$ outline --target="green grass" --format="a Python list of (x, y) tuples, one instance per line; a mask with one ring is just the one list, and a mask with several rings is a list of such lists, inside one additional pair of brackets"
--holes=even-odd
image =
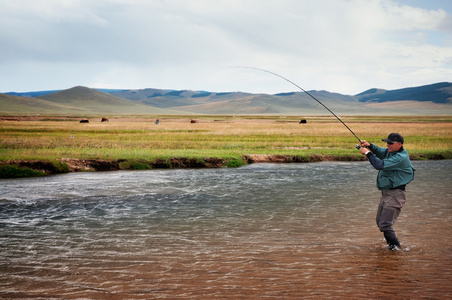
[(47, 174), (41, 171), (37, 171), (26, 167), (19, 167), (15, 165), (3, 165), (5, 166), (0, 166), (0, 178), (15, 178), (30, 177), (34, 177), (46, 175)]
[[(15, 122), (0, 122), (0, 161), (19, 160), (60, 160), (64, 158), (89, 159), (121, 159), (128, 160), (131, 168), (141, 169), (146, 167), (143, 161), (181, 157), (197, 159), (213, 157), (240, 161), (246, 154), (285, 155), (307, 157), (314, 155), (324, 155), (350, 157), (360, 157), (360, 153), (353, 147), (358, 141), (344, 126), (330, 117), (313, 117), (304, 125), (298, 124), (299, 117), (245, 116), (241, 117), (221, 116), (206, 116), (197, 124), (189, 124), (189, 118), (178, 117), (160, 118), (162, 125), (154, 125), (152, 120), (144, 119), (140, 121), (123, 119), (116, 121), (113, 117), (109, 123), (81, 124), (64, 120), (51, 120)], [(452, 117), (409, 117), (397, 118), (397, 122), (390, 122), (395, 118), (375, 117), (350, 117), (343, 120), (363, 139), (385, 146), (381, 139), (393, 131), (402, 133), (406, 140), (405, 147), (413, 157), (423, 158), (438, 155), (452, 159)]]

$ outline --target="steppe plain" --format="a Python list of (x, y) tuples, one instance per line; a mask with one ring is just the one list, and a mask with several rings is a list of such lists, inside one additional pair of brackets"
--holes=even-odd
[[(357, 161), (366, 159), (354, 147), (359, 141), (350, 131), (333, 116), (276, 116), (254, 115), (243, 116), (219, 115), (205, 115), (191, 116), (183, 115), (109, 116), (109, 122), (101, 122), (102, 116), (88, 117), (89, 123), (80, 123), (80, 116), (19, 116), (4, 118), (0, 121), (0, 167), (3, 177), (31, 176), (22, 174), (22, 170), (38, 171), (32, 174), (50, 174), (80, 171), (134, 170), (138, 169), (167, 168), (236, 167), (244, 164), (256, 162), (307, 162), (327, 160), (342, 160)], [(405, 137), (405, 146), (412, 159), (452, 159), (452, 116), (342, 116), (341, 120), (360, 138), (384, 147), (385, 143), (380, 140), (392, 132), (398, 132)], [(299, 123), (302, 118), (307, 123)]]

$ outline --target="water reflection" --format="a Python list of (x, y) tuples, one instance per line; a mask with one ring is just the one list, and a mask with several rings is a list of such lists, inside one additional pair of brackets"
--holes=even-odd
[(452, 240), (451, 161), (413, 162), (417, 171), (415, 181), (409, 185), (407, 202), (396, 227), (405, 251), (388, 251), (383, 238), (374, 222), (379, 195), (375, 187), (376, 172), (366, 163), (256, 164), (237, 169), (161, 170), (134, 172), (84, 173), (20, 180), (2, 180), (0, 195), (0, 298), (86, 298), (97, 299), (190, 298), (346, 298), (450, 298)]

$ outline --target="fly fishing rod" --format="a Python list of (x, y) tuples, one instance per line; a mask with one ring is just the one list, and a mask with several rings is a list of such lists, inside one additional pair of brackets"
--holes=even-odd
[(276, 76), (279, 77), (295, 86), (308, 95), (313, 99), (316, 101), (332, 114), (335, 117), (356, 137), (360, 143), (355, 145), (355, 148), (360, 149), (361, 139), (343, 122), (336, 114), (320, 101), (311, 94), (298, 85), (292, 81), (278, 74), (271, 71), (259, 68), (253, 67), (238, 66), (238, 68), (244, 68), (253, 69), (265, 72)]

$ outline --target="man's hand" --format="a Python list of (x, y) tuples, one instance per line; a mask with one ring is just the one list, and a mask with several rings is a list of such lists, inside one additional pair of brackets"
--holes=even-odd
[(361, 152), (363, 155), (367, 155), (367, 153), (371, 152), (367, 147), (371, 146), (370, 145), (370, 143), (364, 140), (362, 140), (360, 141), (362, 148), (361, 147)]
[(361, 147), (361, 152), (363, 155), (367, 155), (367, 153), (372, 152), (368, 149), (363, 147), (362, 149)]
[(364, 148), (365, 146), (366, 148), (370, 146), (370, 143), (364, 140), (359, 141), (361, 142), (361, 146)]

